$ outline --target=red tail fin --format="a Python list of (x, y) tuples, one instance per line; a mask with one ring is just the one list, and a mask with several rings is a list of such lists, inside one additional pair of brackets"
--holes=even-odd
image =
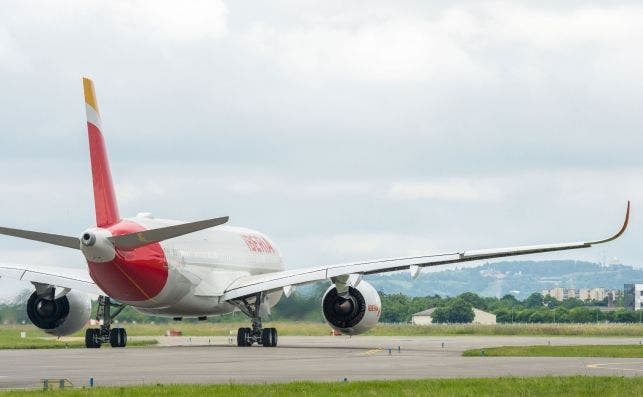
[(84, 94), (86, 107), (88, 134), (92, 173), (96, 220), (97, 226), (102, 227), (117, 223), (120, 219), (117, 202), (112, 180), (106, 148), (101, 130), (101, 121), (96, 98), (93, 82), (87, 78), (83, 78)]

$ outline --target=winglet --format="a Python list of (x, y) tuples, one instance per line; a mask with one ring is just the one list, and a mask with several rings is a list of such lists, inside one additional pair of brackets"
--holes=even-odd
[(589, 242), (589, 245), (600, 244), (604, 243), (609, 242), (616, 239), (622, 235), (625, 231), (627, 228), (629, 222), (630, 212), (630, 202), (628, 199), (624, 223), (618, 232), (612, 236), (606, 239), (597, 241)]

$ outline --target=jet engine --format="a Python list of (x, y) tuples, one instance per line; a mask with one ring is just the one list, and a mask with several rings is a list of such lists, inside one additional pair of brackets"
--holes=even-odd
[(35, 291), (30, 297), (27, 304), (27, 313), (29, 318), (34, 325), (48, 333), (57, 336), (63, 336), (71, 334), (83, 328), (89, 320), (91, 313), (91, 301), (88, 295), (84, 293), (71, 290), (65, 295), (56, 299), (49, 299), (39, 296)]
[(381, 312), (381, 302), (380, 297), (374, 287), (365, 281), (361, 281), (354, 287), (349, 287), (347, 293), (343, 294), (339, 294), (335, 285), (332, 285), (326, 292), (322, 300), (322, 306), (323, 314), (327, 323), (335, 330), (343, 334), (354, 335), (360, 334), (366, 332), (377, 324), (379, 320)]

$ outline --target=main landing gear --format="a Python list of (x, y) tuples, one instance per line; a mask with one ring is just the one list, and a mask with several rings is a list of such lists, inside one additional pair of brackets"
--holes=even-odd
[(239, 328), (237, 334), (237, 345), (240, 347), (250, 346), (255, 343), (262, 345), (265, 347), (273, 347), (277, 346), (278, 336), (276, 328), (263, 328), (261, 320), (260, 311), (262, 304), (267, 305), (265, 301), (265, 294), (260, 293), (255, 296), (254, 302), (249, 303), (245, 297), (238, 302), (238, 305), (242, 312), (251, 318), (252, 324), (252, 328), (246, 327)]
[[(99, 295), (97, 313), (96, 318), (97, 322), (103, 321), (99, 328), (91, 328), (86, 330), (85, 337), (85, 344), (87, 348), (100, 348), (103, 343), (108, 343), (113, 347), (125, 347), (127, 343), (127, 334), (124, 328), (111, 328), (112, 320), (124, 309), (126, 305), (112, 303), (109, 297)], [(112, 308), (116, 308), (113, 314), (111, 311)]]

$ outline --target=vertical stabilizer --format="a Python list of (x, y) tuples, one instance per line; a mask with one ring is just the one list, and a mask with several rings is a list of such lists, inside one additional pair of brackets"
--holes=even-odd
[(106, 148), (103, 136), (100, 115), (93, 83), (89, 78), (83, 78), (83, 82), (87, 119), (88, 136), (90, 153), (96, 218), (97, 227), (103, 227), (116, 223), (120, 220), (115, 192), (113, 185)]

